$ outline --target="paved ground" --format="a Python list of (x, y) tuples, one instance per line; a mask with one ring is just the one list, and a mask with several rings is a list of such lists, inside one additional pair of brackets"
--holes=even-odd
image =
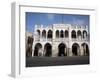
[(89, 64), (89, 56), (74, 56), (72, 57), (35, 57), (31, 58), (30, 56), (30, 58), (26, 58), (26, 67), (30, 67), (43, 66), (51, 66), (64, 65), (72, 65), (85, 64)]

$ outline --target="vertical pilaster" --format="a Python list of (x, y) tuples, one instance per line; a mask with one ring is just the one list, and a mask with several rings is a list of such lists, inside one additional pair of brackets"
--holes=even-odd
[(34, 57), (34, 49), (32, 49), (32, 57)]
[(40, 42), (42, 38), (42, 30), (40, 30)]
[(68, 34), (69, 38), (69, 51), (68, 49), (69, 53), (68, 51), (70, 57), (71, 56), (73, 55), (72, 51), (71, 42), (72, 42), (71, 35), (71, 25), (69, 28), (69, 36)]
[(72, 50), (72, 48), (69, 48), (69, 56), (72, 56), (73, 55)]
[(60, 39), (61, 31), (61, 30), (59, 30), (59, 37)]
[(69, 26), (69, 32), (68, 37), (69, 35), (69, 41), (71, 41), (71, 28)]
[(81, 49), (80, 53), (81, 51), (81, 56), (85, 55), (84, 54), (83, 49), (84, 49), (82, 45), (80, 51)]
[(55, 30), (56, 32), (55, 27), (52, 26), (52, 38), (54, 41), (55, 37)]
[(34, 57), (34, 53), (35, 43), (33, 41), (32, 52), (32, 57)]
[(46, 31), (46, 40), (47, 42), (48, 31)]
[(67, 46), (67, 56), (69, 56), (69, 48)]

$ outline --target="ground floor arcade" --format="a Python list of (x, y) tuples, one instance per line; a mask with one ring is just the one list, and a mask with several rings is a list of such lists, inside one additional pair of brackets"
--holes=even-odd
[(50, 57), (65, 56), (82, 56), (89, 55), (89, 51), (90, 53), (89, 48), (89, 44), (84, 42), (80, 42), (79, 44), (79, 42), (65, 43), (62, 42), (58, 43), (50, 43), (48, 42), (42, 43), (37, 42), (33, 44), (32, 54), (31, 52), (30, 55), (30, 56), (34, 57), (35, 56), (41, 56)]

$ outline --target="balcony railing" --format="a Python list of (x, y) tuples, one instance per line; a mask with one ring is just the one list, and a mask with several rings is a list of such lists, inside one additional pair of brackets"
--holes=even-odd
[(53, 40), (56, 41), (58, 42), (59, 41), (69, 41), (69, 38), (57, 38)]
[(56, 39), (48, 38), (38, 38), (34, 40), (37, 41), (58, 41), (56, 42), (65, 41), (70, 41), (68, 40), (75, 41), (89, 41), (89, 39), (87, 38), (69, 38), (71, 39), (67, 38), (54, 38)]
[(73, 38), (70, 40), (75, 41), (89, 41), (89, 39), (87, 38)]

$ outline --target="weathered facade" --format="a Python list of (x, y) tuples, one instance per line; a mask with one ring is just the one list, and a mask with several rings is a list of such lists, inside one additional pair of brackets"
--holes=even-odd
[(55, 57), (60, 56), (82, 56), (89, 55), (89, 30), (87, 26), (78, 26), (67, 24), (54, 24), (49, 26), (39, 25), (35, 25), (34, 31), (33, 34), (34, 41), (33, 42), (32, 49), (32, 53), (31, 55), (32, 57), (37, 56)]

